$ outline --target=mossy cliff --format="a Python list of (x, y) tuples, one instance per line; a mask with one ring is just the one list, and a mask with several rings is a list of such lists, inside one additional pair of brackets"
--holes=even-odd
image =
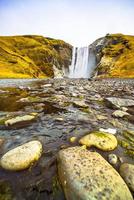
[(96, 70), (97, 74), (97, 77), (103, 78), (104, 77), (115, 77), (130, 78), (134, 78), (134, 36), (130, 36), (121, 34), (107, 34), (106, 36), (95, 41), (92, 45), (95, 51), (96, 56), (97, 60), (97, 66)]
[(71, 61), (71, 58), (72, 46), (68, 44), (61, 40), (59, 40), (48, 38), (42, 37), (44, 36), (24, 35), (26, 36), (6, 36), (0, 37), (0, 78), (37, 78), (54, 77), (56, 72), (56, 76), (61, 75), (62, 75), (62, 69), (68, 67)]

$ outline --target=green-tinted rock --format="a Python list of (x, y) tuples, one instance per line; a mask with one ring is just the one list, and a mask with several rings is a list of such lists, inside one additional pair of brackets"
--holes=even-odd
[(13, 197), (13, 193), (11, 188), (9, 184), (5, 181), (0, 181), (0, 200), (17, 200)]
[(94, 146), (104, 151), (108, 151), (112, 150), (116, 148), (118, 143), (117, 142), (116, 137), (113, 135), (108, 133), (97, 131), (93, 132), (92, 132), (85, 136), (80, 139), (79, 142), (80, 144), (85, 145), (88, 147)]
[(67, 200), (120, 200), (131, 200), (133, 199), (129, 190), (127, 186), (123, 180), (120, 176), (110, 164), (99, 154), (95, 152), (91, 152), (87, 150), (80, 147), (72, 147), (67, 149), (59, 151), (58, 160), (58, 171), (59, 177), (63, 187), (65, 194)]

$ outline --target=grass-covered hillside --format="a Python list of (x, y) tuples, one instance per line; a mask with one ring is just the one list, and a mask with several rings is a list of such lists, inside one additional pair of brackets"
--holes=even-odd
[(68, 67), (69, 63), (70, 65), (72, 47), (68, 44), (61, 40), (57, 40), (49, 38), (42, 37), (42, 36), (27, 35), (25, 36), (1, 36), (0, 39), (0, 78), (37, 78), (54, 77), (54, 72), (53, 67), (55, 66), (59, 71), (64, 67)]
[(121, 34), (108, 34), (107, 36), (98, 40), (97, 39), (97, 44), (99, 41), (100, 45), (95, 49), (97, 50), (98, 62), (98, 68), (97, 66), (98, 76), (101, 77), (115, 77), (130, 78), (134, 78), (134, 36), (125, 35)]

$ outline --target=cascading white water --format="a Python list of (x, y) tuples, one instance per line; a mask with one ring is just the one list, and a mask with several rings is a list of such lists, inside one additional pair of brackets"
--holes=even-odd
[(69, 67), (69, 72), (67, 76), (70, 78), (90, 78), (94, 69), (96, 66), (96, 57), (92, 49), (93, 48), (87, 47), (83, 47), (77, 48), (79, 47), (74, 47), (73, 50), (72, 58), (72, 62), (70, 66)]

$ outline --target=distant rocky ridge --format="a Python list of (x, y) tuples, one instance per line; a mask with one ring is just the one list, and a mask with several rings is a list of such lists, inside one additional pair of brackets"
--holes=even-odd
[[(43, 78), (64, 77), (64, 71), (68, 71), (71, 63), (72, 53), (72, 46), (64, 41), (50, 38), (46, 38), (42, 36), (30, 35), (23, 36), (6, 36), (0, 37), (0, 78)], [(104, 37), (98, 39), (89, 46), (94, 51), (96, 58), (96, 68), (91, 77), (104, 78), (114, 77), (119, 78), (134, 78), (134, 36), (130, 36), (121, 34), (108, 34)]]
[(62, 69), (68, 67), (71, 61), (72, 46), (68, 44), (61, 40), (52, 39), (50, 38), (46, 38), (42, 36), (30, 35), (26, 35), (24, 36), (6, 36), (0, 37), (0, 78), (39, 78), (54, 77), (63, 76), (62, 71)]

